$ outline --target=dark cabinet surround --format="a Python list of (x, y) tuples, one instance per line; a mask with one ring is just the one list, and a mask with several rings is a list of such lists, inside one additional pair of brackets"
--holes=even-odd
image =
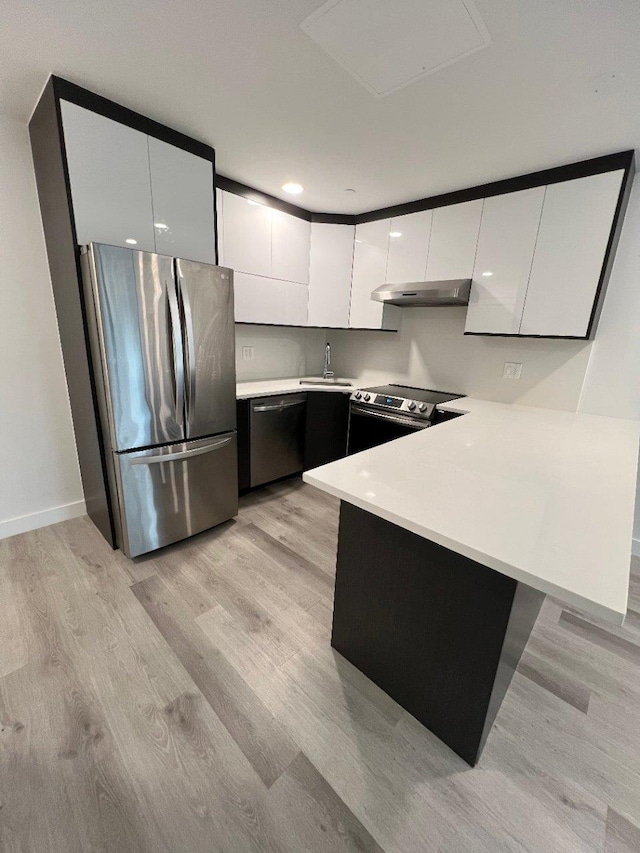
[[(306, 412), (303, 466), (300, 472), (343, 458), (346, 454), (349, 411), (349, 392), (306, 391)], [(239, 399), (237, 403), (238, 449), (238, 472), (239, 488), (241, 492), (248, 490), (252, 482), (251, 466), (250, 399)]]

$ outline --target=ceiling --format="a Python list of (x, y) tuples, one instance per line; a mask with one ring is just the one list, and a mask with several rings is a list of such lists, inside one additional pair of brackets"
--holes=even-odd
[[(629, 0), (478, 0), (474, 2), (493, 43), (384, 98), (376, 98), (302, 31), (299, 24), (324, 3), (320, 0), (182, 0), (3, 0), (0, 9), (0, 110), (26, 122), (51, 71), (215, 146), (221, 173), (284, 198), (280, 187), (287, 179), (301, 182), (306, 192), (295, 201), (312, 210), (359, 212), (640, 145), (640, 2)], [(401, 16), (404, 0), (393, 0)], [(606, 82), (610, 73), (623, 82)]]

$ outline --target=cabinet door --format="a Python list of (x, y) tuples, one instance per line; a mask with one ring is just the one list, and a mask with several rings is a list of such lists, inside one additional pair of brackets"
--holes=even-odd
[(306, 432), (305, 436), (304, 469), (308, 470), (331, 462), (346, 456), (350, 398), (349, 393), (317, 391), (307, 392)]
[(307, 221), (275, 209), (273, 209), (271, 219), (272, 224), (271, 267), (271, 277), (307, 285), (309, 280), (310, 246), (311, 223)]
[(390, 223), (389, 233), (388, 256), (385, 279), (386, 283), (407, 283), (425, 280), (433, 211), (428, 210), (393, 218)]
[(550, 185), (546, 190), (540, 225), (520, 330), (523, 335), (565, 336), (586, 337), (622, 182), (624, 169)]
[(235, 316), (236, 322), (278, 324), (281, 320), (278, 315), (278, 305), (271, 286), (272, 282), (269, 278), (236, 271), (234, 275), (234, 294)]
[(148, 140), (156, 252), (210, 264), (215, 263), (215, 242), (213, 196), (213, 164), (209, 161), (150, 136)]
[(434, 281), (471, 278), (473, 274), (475, 256), (477, 247), (483, 203), (482, 198), (469, 202), (438, 208), (433, 211), (433, 219), (426, 272), (426, 281)]
[(382, 329), (383, 325), (383, 304), (371, 300), (371, 292), (385, 282), (385, 278), (390, 224), (390, 220), (386, 219), (356, 225), (349, 327), (356, 328)]
[(224, 257), (220, 263), (237, 271), (259, 276), (271, 276), (271, 224), (272, 212), (270, 208), (229, 192), (223, 192), (223, 214), (222, 218), (224, 235), (223, 239)]
[(308, 299), (309, 289), (307, 285), (299, 284), (291, 282), (274, 282), (278, 287), (280, 295), (280, 304), (282, 307), (281, 315), (284, 319), (280, 321), (283, 325), (304, 326), (308, 325)]
[(544, 186), (502, 195), (485, 199), (472, 281), (471, 295), (466, 318), (465, 332), (504, 334), (519, 334), (527, 286), (530, 273), (545, 191)]
[(285, 326), (290, 325), (307, 326), (308, 286), (237, 272), (234, 276), (235, 318), (236, 322)]
[(79, 244), (86, 244), (92, 241), (153, 252), (155, 248), (149, 163), (148, 137), (144, 134), (69, 102), (61, 101), (61, 110), (74, 216)]
[(345, 328), (349, 327), (349, 312), (353, 259), (355, 226), (326, 223), (311, 223), (311, 237), (308, 324), (314, 326)]
[(224, 238), (223, 215), (223, 192), (219, 189), (215, 189), (216, 213), (216, 228), (217, 238), (218, 262), (220, 265), (224, 265)]

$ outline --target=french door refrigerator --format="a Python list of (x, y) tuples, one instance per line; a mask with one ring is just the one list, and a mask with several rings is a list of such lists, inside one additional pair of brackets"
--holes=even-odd
[(187, 537), (234, 517), (238, 510), (233, 273), (228, 269), (151, 253), (94, 243), (82, 249), (83, 281), (94, 376), (105, 447), (105, 458), (117, 544), (131, 558)]

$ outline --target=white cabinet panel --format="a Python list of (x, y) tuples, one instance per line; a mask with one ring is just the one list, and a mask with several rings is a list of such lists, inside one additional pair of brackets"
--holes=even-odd
[(389, 283), (404, 283), (420, 281), (424, 281), (428, 255), (433, 211), (427, 210), (393, 218), (390, 223), (389, 230), (388, 256), (385, 281)]
[(545, 191), (545, 186), (497, 196), (485, 199), (483, 210), (473, 275), (471, 294), (466, 320), (465, 331), (472, 332), (502, 334), (518, 334), (533, 257)]
[(221, 263), (226, 266), (238, 271), (260, 276), (271, 276), (271, 231), (272, 209), (229, 192), (223, 192), (223, 213), (222, 217), (224, 254)]
[(524, 335), (537, 335), (586, 336), (623, 177), (624, 169), (547, 186), (520, 331)]
[[(120, 246), (135, 245), (138, 250), (155, 251), (148, 145), (148, 137), (144, 134), (71, 103), (62, 100), (61, 108), (73, 207), (78, 240), (81, 245), (93, 241)], [(128, 244), (126, 239), (135, 240), (136, 244)]]
[(283, 309), (282, 313), (284, 325), (306, 326), (308, 323), (308, 301), (309, 289), (307, 285), (283, 281), (273, 282), (277, 284), (280, 292)]
[(156, 250), (160, 253), (207, 263), (215, 263), (215, 246), (213, 196), (213, 164), (209, 161), (149, 136), (149, 165), (151, 176), (153, 215)]
[(433, 211), (433, 218), (426, 271), (426, 280), (431, 281), (471, 278), (473, 274), (474, 263), (480, 227), (483, 203), (482, 198), (474, 201), (438, 208)]
[(224, 265), (223, 259), (224, 257), (224, 238), (223, 215), (223, 192), (219, 189), (215, 189), (216, 213), (216, 221), (218, 257), (218, 262), (220, 265)]
[(349, 313), (353, 259), (355, 226), (326, 223), (311, 223), (311, 237), (308, 324), (312, 326), (347, 328), (349, 324)]
[(384, 283), (385, 279), (390, 224), (390, 220), (386, 219), (356, 225), (349, 326), (353, 328), (364, 328), (381, 329), (383, 322), (383, 304), (370, 300), (371, 292)]
[(234, 273), (235, 316), (236, 322), (282, 325), (307, 325), (308, 286), (239, 272)]
[(311, 223), (307, 221), (278, 210), (272, 209), (272, 220), (271, 277), (304, 284), (309, 284), (310, 241), (311, 229)]
[(272, 287), (273, 283), (271, 279), (236, 271), (234, 277), (235, 322), (260, 323), (278, 323), (282, 321), (278, 313), (279, 309), (278, 299), (274, 297), (274, 293)]

